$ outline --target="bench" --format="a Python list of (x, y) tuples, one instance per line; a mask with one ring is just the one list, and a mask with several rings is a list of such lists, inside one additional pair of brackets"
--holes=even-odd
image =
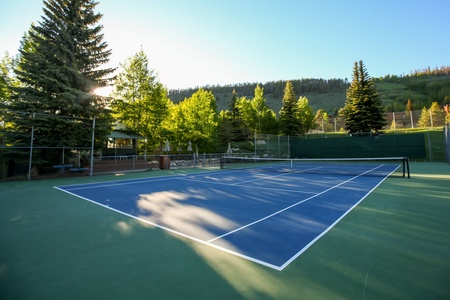
[(81, 167), (77, 168), (70, 168), (70, 171), (73, 172), (82, 172), (88, 170), (88, 168), (86, 167)]
[(52, 168), (57, 169), (61, 169), (72, 168), (73, 166), (73, 164), (65, 164), (61, 165), (53, 165)]

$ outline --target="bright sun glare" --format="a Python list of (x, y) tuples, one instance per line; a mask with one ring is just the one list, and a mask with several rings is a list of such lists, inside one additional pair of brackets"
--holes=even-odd
[(107, 97), (110, 96), (111, 93), (113, 88), (110, 86), (106, 86), (108, 87), (104, 87), (98, 88), (94, 90), (94, 94), (98, 95), (99, 96)]

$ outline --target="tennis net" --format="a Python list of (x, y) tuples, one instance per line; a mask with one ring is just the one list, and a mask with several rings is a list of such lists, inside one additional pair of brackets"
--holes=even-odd
[(380, 176), (384, 177), (395, 174), (395, 175), (410, 178), (409, 161), (408, 157), (393, 157), (371, 158), (349, 158), (317, 159), (293, 159), (271, 158), (238, 157), (232, 156), (223, 156), (221, 159), (221, 169), (233, 170), (233, 169), (249, 171), (264, 172), (280, 172), (314, 174), (360, 176)]

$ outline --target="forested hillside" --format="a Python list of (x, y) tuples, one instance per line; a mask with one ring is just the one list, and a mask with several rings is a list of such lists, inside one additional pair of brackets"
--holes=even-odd
[(405, 110), (406, 103), (410, 98), (414, 109), (418, 110), (424, 107), (430, 107), (433, 102), (437, 102), (442, 105), (446, 104), (450, 104), (450, 66), (437, 68), (433, 70), (429, 68), (415, 71), (409, 75), (405, 76), (392, 76), (388, 75), (383, 78), (374, 79), (378, 91), (388, 112), (399, 111)]
[[(430, 107), (431, 103), (436, 101), (441, 104), (450, 104), (450, 67), (440, 67), (442, 68), (417, 70), (408, 75), (400, 76), (390, 75), (380, 78), (374, 78), (375, 86), (383, 102), (386, 112), (405, 111), (406, 102), (410, 99), (415, 109), (421, 109), (425, 106)], [(347, 90), (349, 83), (347, 79), (297, 79), (292, 81), (297, 96), (306, 96), (314, 110), (322, 109), (333, 115), (344, 106)], [(270, 108), (278, 114), (282, 104), (283, 90), (287, 82), (282, 80), (263, 83), (248, 83), (220, 86), (206, 86), (201, 88), (212, 91), (216, 98), (218, 111), (228, 109), (233, 89), (235, 89), (238, 97), (245, 96), (252, 99), (257, 84), (264, 88), (264, 95)], [(176, 103), (191, 96), (198, 88), (191, 89), (169, 90), (169, 97)]]

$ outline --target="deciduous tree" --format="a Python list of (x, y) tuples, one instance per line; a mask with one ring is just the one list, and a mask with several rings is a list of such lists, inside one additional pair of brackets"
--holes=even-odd
[(307, 98), (303, 96), (300, 96), (297, 102), (297, 116), (298, 122), (300, 125), (300, 134), (305, 134), (315, 127), (315, 121), (314, 123), (315, 118), (312, 107), (309, 104), (309, 102)]
[(198, 152), (198, 147), (206, 147), (210, 143), (214, 141), (217, 135), (218, 118), (216, 109), (216, 100), (214, 96), (211, 92), (200, 89), (190, 97), (175, 105), (171, 109), (171, 113), (170, 117), (165, 123), (168, 129), (176, 140), (172, 142), (179, 144), (186, 144), (191, 141)]
[(258, 134), (265, 133), (269, 134), (278, 132), (278, 126), (277, 122), (276, 115), (268, 106), (266, 103), (266, 99), (264, 96), (264, 89), (257, 85), (254, 91), (254, 98), (250, 100), (243, 97), (238, 100), (238, 105), (240, 116), (244, 123), (250, 130), (250, 134), (260, 133)]
[(257, 125), (256, 128), (256, 133), (275, 134), (278, 132), (278, 126), (277, 122), (276, 115), (270, 107), (266, 103), (267, 99), (264, 97), (264, 89), (258, 84), (254, 91), (254, 97), (251, 102), (253, 108), (255, 112)]
[(164, 142), (163, 121), (167, 118), (169, 111), (169, 100), (167, 97), (167, 90), (159, 81), (156, 72), (149, 68), (147, 56), (142, 49), (120, 66), (124, 69), (118, 75), (116, 80), (112, 106), (115, 117), (129, 129), (144, 136), (147, 140), (150, 146), (155, 146)]

